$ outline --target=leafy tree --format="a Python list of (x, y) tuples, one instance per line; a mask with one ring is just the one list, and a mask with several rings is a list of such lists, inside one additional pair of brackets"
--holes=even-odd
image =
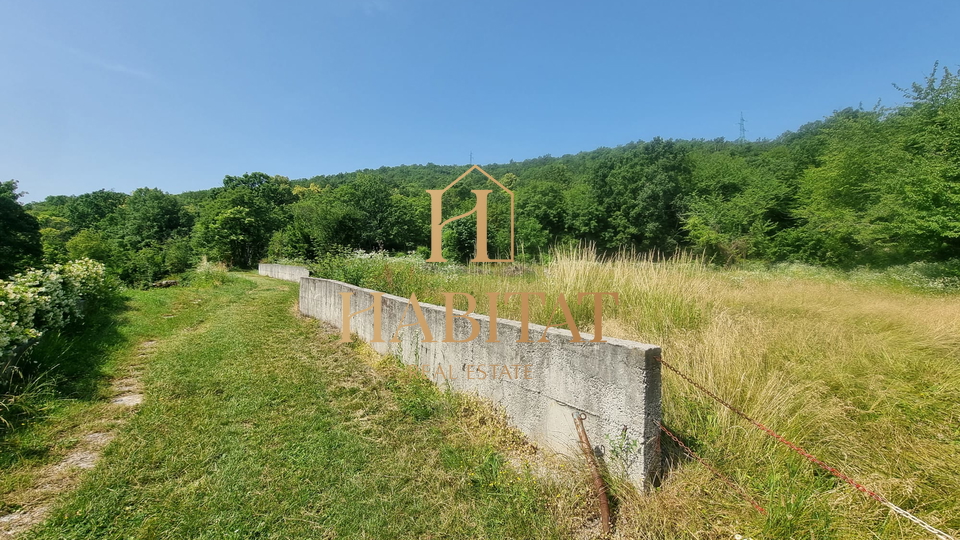
[(289, 204), (296, 200), (292, 190), (292, 185), (287, 177), (279, 176), (270, 176), (261, 172), (247, 173), (239, 177), (227, 175), (223, 181), (223, 188), (228, 191), (240, 188), (253, 193), (259, 198), (274, 206), (281, 206)]
[(430, 204), (425, 192), (416, 196), (405, 196), (395, 193), (391, 195), (389, 205), (385, 212), (384, 232), (388, 249), (403, 251), (410, 251), (419, 246), (429, 246), (430, 224)]
[(69, 221), (67, 219), (53, 216), (45, 216), (41, 221), (41, 227), (40, 231), (43, 256), (43, 261), (49, 264), (62, 263), (68, 261), (66, 244), (70, 237)]
[(266, 255), (272, 235), (290, 218), (286, 206), (295, 199), (289, 181), (283, 177), (271, 177), (261, 173), (252, 173), (237, 177), (225, 176), (223, 190), (213, 199), (204, 204), (194, 229), (194, 242), (199, 252), (233, 265), (249, 267)]
[(563, 222), (565, 226), (567, 240), (575, 240), (593, 242), (597, 242), (600, 237), (601, 227), (604, 221), (603, 210), (591, 186), (584, 183), (577, 183), (564, 192), (563, 208)]
[(70, 259), (74, 259), (89, 258), (93, 260), (101, 262), (112, 268), (118, 268), (118, 259), (120, 255), (118, 247), (108, 238), (103, 233), (88, 229), (83, 229), (66, 243), (66, 249)]
[(18, 185), (15, 180), (0, 183), (0, 278), (5, 278), (41, 261), (42, 251), (40, 229), (38, 220), (24, 209), (18, 201), (21, 194), (17, 192)]
[(858, 264), (888, 264), (927, 259), (942, 259), (957, 255), (960, 244), (960, 173), (960, 87), (955, 76), (946, 70), (938, 83), (932, 74), (924, 85), (916, 84), (905, 95), (914, 101), (901, 108), (838, 113), (823, 129), (824, 150), (818, 165), (807, 169), (802, 177), (798, 216), (803, 220), (799, 229), (792, 234), (801, 255), (810, 261), (842, 266)]
[(242, 205), (219, 209), (212, 209), (200, 217), (195, 234), (201, 248), (214, 258), (235, 265), (251, 266), (258, 254), (258, 246), (264, 239), (263, 231), (250, 209)]
[(326, 188), (303, 194), (301, 200), (290, 206), (292, 221), (281, 234), (289, 250), (284, 252), (279, 248), (275, 248), (272, 254), (308, 259), (315, 259), (324, 254), (335, 250), (340, 246), (355, 246), (360, 244), (360, 232), (364, 224), (363, 214), (342, 199), (333, 188)]
[(121, 274), (121, 278), (128, 283), (138, 286), (147, 286), (161, 278), (165, 274), (164, 255), (159, 249), (151, 247), (147, 247), (130, 254), (124, 264)]
[(67, 217), (75, 230), (87, 229), (95, 227), (106, 217), (117, 210), (125, 202), (127, 195), (102, 189), (97, 191), (80, 195), (68, 202), (65, 206)]
[(684, 225), (690, 244), (695, 248), (728, 262), (749, 257), (764, 257), (770, 253), (773, 234), (786, 204), (790, 199), (791, 188), (788, 183), (777, 178), (773, 172), (749, 163), (746, 158), (725, 152), (696, 152), (691, 154), (693, 169), (687, 198)]
[(358, 247), (368, 250), (383, 250), (387, 246), (388, 240), (389, 218), (393, 214), (391, 194), (393, 187), (377, 176), (361, 173), (350, 184), (337, 188), (336, 192), (342, 202), (355, 209), (359, 214), (362, 224), (359, 230)]
[(548, 239), (561, 236), (565, 231), (563, 185), (546, 180), (538, 180), (527, 184), (517, 191), (517, 217), (522, 216), (538, 224), (540, 230), (544, 231)]
[(522, 260), (533, 260), (548, 249), (550, 238), (549, 232), (543, 228), (539, 222), (529, 217), (524, 216), (518, 218), (516, 224), (516, 256)]
[(163, 245), (162, 249), (164, 270), (168, 273), (177, 274), (184, 272), (193, 266), (194, 258), (191, 242), (189, 237), (183, 236), (168, 239)]
[(885, 221), (883, 227), (888, 235), (900, 238), (915, 250), (907, 259), (925, 257), (944, 259), (960, 255), (960, 78), (945, 67), (938, 82), (936, 65), (923, 84), (913, 84), (911, 90), (903, 92), (911, 101), (907, 107), (890, 115), (891, 128), (897, 135), (896, 143), (906, 155), (904, 168), (908, 171), (900, 180), (887, 186), (879, 204), (892, 219)]
[(75, 197), (59, 195), (61, 196), (48, 196), (42, 201), (35, 202), (24, 205), (25, 209), (38, 220), (40, 227), (41, 240), (43, 252), (43, 261), (50, 264), (67, 262), (68, 258), (66, 247), (66, 242), (76, 233), (66, 214), (66, 205)]
[(690, 167), (686, 149), (673, 141), (659, 139), (637, 146), (625, 155), (613, 157), (598, 166), (599, 177), (594, 178), (593, 187), (597, 194), (605, 221), (600, 236), (602, 247), (608, 249), (613, 248), (634, 247), (641, 250), (657, 250), (671, 252), (679, 246), (682, 239), (680, 212), (681, 186), (689, 181)]
[(175, 236), (187, 231), (189, 227), (190, 216), (184, 210), (180, 202), (173, 196), (158, 189), (138, 188), (127, 199), (123, 211), (123, 241), (131, 250), (138, 250), (148, 246), (158, 246)]

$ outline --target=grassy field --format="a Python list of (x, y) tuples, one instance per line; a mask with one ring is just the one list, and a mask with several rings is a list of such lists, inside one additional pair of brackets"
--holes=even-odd
[[(960, 364), (960, 297), (915, 293), (839, 280), (763, 272), (715, 271), (689, 260), (667, 265), (627, 259), (596, 266), (575, 257), (560, 257), (547, 279), (546, 287), (567, 290), (618, 290), (624, 296), (606, 331), (611, 335), (663, 345), (665, 360), (826, 461), (939, 527), (955, 531), (960, 527)], [(719, 530), (739, 524), (763, 538), (927, 538), (928, 534), (810, 464), (744, 422), (671, 373), (664, 372), (665, 423), (675, 428), (696, 450), (733, 477), (768, 508), (770, 517), (761, 517), (697, 465), (680, 464), (653, 500), (633, 500), (628, 511), (637, 537), (659, 530), (667, 537), (702, 530)]]
[[(472, 292), (483, 309), (484, 291), (545, 291), (547, 299), (589, 291), (617, 291), (620, 305), (605, 305), (604, 334), (663, 346), (664, 359), (756, 418), (895, 503), (946, 531), (960, 531), (960, 350), (960, 296), (954, 293), (922, 291), (888, 275), (866, 273), (846, 274), (803, 267), (764, 269), (717, 269), (690, 258), (658, 263), (644, 257), (626, 256), (600, 262), (587, 249), (557, 253), (549, 266), (519, 270), (494, 267), (479, 271), (451, 271), (403, 260), (355, 259), (339, 271), (339, 277), (357, 277), (364, 286), (406, 295), (415, 290), (422, 301), (442, 303), (441, 291)], [(663, 485), (651, 495), (623, 494), (617, 530), (623, 538), (729, 538), (737, 534), (762, 538), (929, 538), (929, 534), (780, 445), (670, 372), (663, 371), (665, 422), (691, 447), (731, 477), (770, 512), (762, 516), (702, 466), (672, 453)], [(591, 328), (591, 305), (573, 310), (582, 330)], [(517, 318), (517, 301), (499, 307), (499, 317)], [(534, 310), (533, 317), (545, 324), (555, 306), (547, 305)]]
[[(25, 538), (590, 538), (597, 532), (595, 507), (585, 470), (575, 462), (544, 461), (483, 404), (440, 391), (358, 344), (336, 344), (337, 335), (295, 312), (297, 285), (244, 274), (219, 286), (128, 292), (122, 307), (70, 343), (63, 361), (77, 363), (76, 399), (55, 401), (43, 416), (1, 439), (0, 501), (8, 511), (38, 503), (24, 498), (43, 470), (62, 459), (92, 425), (117, 430), (99, 463), (73, 486), (39, 503), (52, 505), (49, 518)], [(666, 360), (747, 412), (901, 506), (950, 533), (960, 528), (960, 298), (809, 269), (719, 270), (689, 258), (661, 264), (633, 256), (598, 263), (589, 252), (559, 253), (549, 266), (518, 271), (438, 269), (405, 261), (359, 260), (341, 269), (366, 286), (435, 301), (440, 291), (472, 292), (534, 290), (571, 295), (586, 291), (619, 291), (620, 306), (606, 305), (604, 334), (660, 344)], [(667, 445), (668, 471), (659, 489), (645, 495), (614, 482), (617, 538), (925, 538), (930, 535), (781, 446), (670, 373), (664, 372), (665, 424), (766, 507), (770, 515), (761, 515), (708, 471)], [(141, 367), (144, 401), (136, 415), (117, 413), (105, 403), (111, 378), (124, 376), (133, 366)], [(575, 312), (582, 329), (588, 331), (593, 314), (585, 307)], [(545, 322), (554, 306), (543, 306), (533, 316)], [(516, 317), (509, 304), (501, 304), (500, 317)]]

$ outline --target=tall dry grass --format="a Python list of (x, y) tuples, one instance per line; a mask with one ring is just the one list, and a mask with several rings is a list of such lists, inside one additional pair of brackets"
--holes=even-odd
[[(809, 274), (769, 273), (715, 269), (694, 256), (679, 255), (670, 259), (627, 253), (604, 259), (583, 247), (556, 252), (550, 265), (527, 275), (468, 274), (444, 287), (472, 293), (480, 300), (484, 291), (533, 290), (546, 292), (547, 306), (533, 301), (533, 318), (546, 324), (559, 292), (573, 299), (578, 292), (617, 291), (620, 305), (606, 302), (603, 334), (662, 346), (665, 360), (754, 417), (879, 493), (938, 527), (956, 533), (960, 526), (960, 300), (956, 295), (919, 294)], [(665, 369), (663, 375), (664, 422), (697, 451), (757, 498), (770, 514), (763, 517), (700, 465), (668, 451), (668, 472), (661, 487), (649, 494), (622, 493), (618, 534), (626, 538), (729, 538), (736, 534), (760, 538), (926, 538), (930, 535), (785, 448)], [(593, 306), (570, 304), (581, 330), (589, 331)], [(517, 317), (516, 300), (500, 306), (500, 317)]]

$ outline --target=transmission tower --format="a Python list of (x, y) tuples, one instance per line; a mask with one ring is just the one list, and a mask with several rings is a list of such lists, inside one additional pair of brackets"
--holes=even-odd
[(742, 111), (740, 115), (740, 120), (738, 124), (739, 126), (739, 137), (736, 142), (739, 144), (742, 144), (746, 142), (746, 134), (747, 130), (745, 128), (745, 120)]

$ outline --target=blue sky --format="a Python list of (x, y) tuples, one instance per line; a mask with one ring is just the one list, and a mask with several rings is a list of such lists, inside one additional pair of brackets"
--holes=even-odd
[(370, 0), (279, 2), (207, 1), (0, 2), (0, 179), (17, 179), (31, 201), (53, 194), (77, 194), (103, 188), (127, 192), (144, 185), (175, 192), (219, 186), (224, 175), (258, 171), (298, 178), (389, 165), (420, 163), (467, 164), (472, 150), (476, 164), (552, 156), (651, 138), (737, 138), (740, 111), (747, 120), (748, 138), (771, 138), (844, 107), (903, 101), (891, 83), (906, 85), (927, 75), (936, 60), (954, 69), (960, 62), (960, 2), (953, 0), (902, 2), (864, 1), (526, 2), (522, 1)]

